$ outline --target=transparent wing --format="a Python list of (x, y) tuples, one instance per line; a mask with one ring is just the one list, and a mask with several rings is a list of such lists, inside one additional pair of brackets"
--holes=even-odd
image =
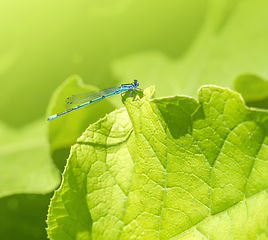
[(114, 88), (109, 88), (97, 91), (95, 91), (83, 93), (73, 95), (67, 98), (66, 101), (65, 107), (67, 110), (84, 103), (99, 98), (103, 96), (114, 92), (120, 88), (118, 87), (112, 87)]

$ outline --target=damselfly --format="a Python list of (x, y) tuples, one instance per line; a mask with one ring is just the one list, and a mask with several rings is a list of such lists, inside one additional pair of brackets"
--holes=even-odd
[(85, 106), (97, 101), (105, 98), (109, 96), (121, 93), (121, 94), (129, 90), (131, 90), (130, 95), (130, 97), (133, 90), (137, 93), (136, 89), (139, 85), (138, 80), (134, 80), (133, 83), (126, 84), (122, 84), (118, 87), (114, 87), (101, 90), (97, 91), (90, 92), (78, 94), (73, 95), (67, 98), (66, 107), (68, 109), (63, 112), (52, 115), (46, 119), (49, 121), (67, 113)]

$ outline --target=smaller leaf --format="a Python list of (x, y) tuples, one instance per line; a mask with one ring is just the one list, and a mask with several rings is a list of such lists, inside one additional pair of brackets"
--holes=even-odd
[[(107, 100), (103, 100), (96, 104), (91, 104), (87, 108), (86, 106), (82, 108), (59, 117), (49, 122), (49, 141), (51, 145), (50, 147), (52, 153), (56, 150), (64, 148), (69, 148), (76, 140), (88, 126), (89, 124), (97, 121), (101, 117), (113, 110), (114, 108)], [(70, 76), (66, 81), (62, 83), (54, 93), (49, 104), (47, 112), (47, 116), (57, 113), (65, 111), (66, 103), (66, 99), (74, 94), (98, 90), (95, 87), (84, 84), (79, 76)]]
[(49, 148), (46, 137), (46, 133), (44, 120), (40, 121), (40, 120), (20, 129), (12, 129), (0, 122), (0, 197), (20, 193), (40, 193), (44, 194), (50, 192), (58, 186), (60, 179), (59, 171), (58, 171), (50, 157), (49, 152)]
[(234, 83), (234, 86), (235, 90), (242, 94), (242, 95), (248, 106), (260, 108), (268, 108), (268, 81), (265, 80), (255, 75), (249, 74), (245, 74), (238, 77), (237, 77)]

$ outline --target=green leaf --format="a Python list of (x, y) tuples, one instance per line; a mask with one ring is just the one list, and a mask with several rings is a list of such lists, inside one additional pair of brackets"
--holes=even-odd
[(45, 124), (44, 120), (39, 120), (21, 129), (13, 129), (7, 126), (3, 123), (0, 123), (0, 197), (20, 193), (48, 193), (57, 187), (60, 181), (60, 177), (58, 169), (55, 166), (49, 154), (49, 148), (47, 140)]
[[(49, 139), (51, 151), (52, 153), (56, 150), (64, 148), (68, 148), (72, 145), (88, 126), (89, 122), (90, 123), (96, 122), (98, 119), (114, 109), (110, 103), (105, 100), (99, 102), (99, 104), (91, 104), (90, 107), (85, 107), (70, 113), (66, 114), (55, 119), (49, 122)], [(51, 99), (47, 112), (47, 116), (57, 113), (65, 111), (65, 103), (66, 98), (74, 94), (92, 91), (94, 91), (98, 88), (84, 84), (79, 76), (71, 76), (56, 89)]]
[(48, 232), (50, 239), (169, 239), (173, 237), (179, 239), (265, 239), (268, 233), (267, 220), (268, 197), (267, 193), (268, 181), (268, 150), (267, 145), (268, 115), (266, 111), (254, 110), (246, 107), (240, 95), (228, 89), (212, 86), (207, 86), (200, 89), (198, 95), (198, 103), (194, 98), (178, 96), (149, 100), (154, 91), (153, 87), (146, 89), (143, 96), (137, 95), (134, 99), (126, 96), (122, 99), (127, 107), (113, 112), (87, 129), (72, 148), (64, 174), (60, 189), (56, 191), (50, 205), (48, 219)]
[(237, 77), (234, 83), (234, 86), (235, 90), (241, 93), (248, 106), (262, 108), (268, 108), (268, 82), (261, 78), (255, 75), (249, 74), (245, 74)]

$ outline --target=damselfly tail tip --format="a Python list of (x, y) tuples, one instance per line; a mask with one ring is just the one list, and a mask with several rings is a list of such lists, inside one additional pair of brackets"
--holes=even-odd
[(51, 116), (47, 118), (47, 121), (49, 121), (57, 117), (57, 114), (53, 114), (55, 115), (51, 115)]

